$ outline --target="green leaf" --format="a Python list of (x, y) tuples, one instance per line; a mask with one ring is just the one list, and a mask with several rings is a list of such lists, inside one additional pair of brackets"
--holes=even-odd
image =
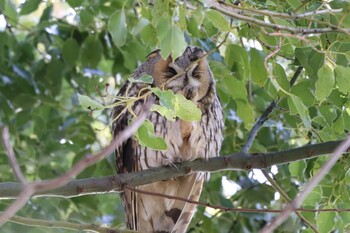
[(153, 82), (154, 81), (152, 76), (147, 74), (142, 75), (140, 78), (136, 79), (133, 79), (133, 82), (137, 82), (142, 83), (152, 84)]
[(125, 44), (127, 35), (127, 28), (125, 12), (122, 10), (116, 10), (111, 16), (108, 22), (108, 29), (111, 34), (113, 42), (117, 47), (121, 47)]
[(175, 108), (176, 116), (177, 116), (181, 119), (187, 121), (200, 121), (202, 114), (202, 113), (198, 107), (191, 101), (186, 99), (182, 94), (176, 94), (175, 97)]
[(233, 76), (228, 76), (224, 78), (220, 84), (225, 91), (227, 93), (232, 96), (233, 99), (237, 100), (241, 100), (246, 101), (247, 99), (247, 92), (245, 84), (245, 82), (237, 79)]
[(315, 84), (315, 87), (316, 97), (319, 101), (323, 101), (326, 97), (328, 97), (332, 90), (335, 82), (334, 75), (334, 74), (331, 68), (326, 64), (319, 69), (317, 73), (318, 78)]
[(18, 16), (15, 5), (14, 5), (13, 1), (6, 0), (1, 2), (0, 3), (2, 3), (2, 5), (0, 11), (1, 12), (3, 11), (5, 16), (7, 16), (6, 19), (10, 24), (16, 25), (18, 21)]
[(322, 198), (323, 192), (321, 186), (316, 186), (310, 193), (303, 202), (302, 206), (316, 206), (316, 204), (320, 202)]
[(184, 34), (179, 28), (172, 24), (170, 18), (166, 17), (162, 17), (159, 21), (157, 26), (157, 30), (158, 38), (160, 43), (161, 55), (163, 58), (167, 58), (171, 54), (173, 58), (174, 59), (180, 56), (184, 51), (187, 46), (187, 44), (184, 37)]
[(166, 109), (159, 107), (153, 107), (153, 109), (163, 115), (172, 119), (176, 116), (183, 120), (188, 121), (198, 121), (201, 119), (202, 113), (198, 107), (191, 101), (186, 99), (182, 94), (175, 94), (170, 90), (162, 91), (158, 88), (152, 88), (151, 90), (154, 94), (158, 96), (161, 106), (164, 106)]
[(348, 94), (350, 93), (350, 67), (346, 67), (338, 65), (335, 69), (334, 72), (335, 72), (336, 82), (338, 89), (342, 92)]
[(79, 14), (80, 18), (80, 22), (84, 27), (88, 27), (89, 26), (93, 23), (94, 19), (94, 15), (93, 15), (87, 10), (82, 10)]
[(156, 35), (156, 29), (151, 25), (153, 24), (149, 24), (145, 26), (140, 33), (141, 38), (144, 43), (148, 46), (152, 47), (156, 47), (158, 43), (158, 39), (153, 35)]
[(97, 102), (93, 100), (89, 97), (85, 95), (82, 95), (78, 94), (78, 100), (82, 107), (89, 110), (100, 110), (104, 108), (104, 106)]
[(304, 160), (300, 160), (300, 161), (291, 162), (289, 165), (289, 169), (291, 176), (299, 178), (302, 178), (303, 181), (305, 179), (303, 178), (305, 174), (304, 173), (307, 166), (306, 162)]
[(155, 134), (154, 129), (154, 125), (149, 120), (145, 120), (145, 121), (139, 128), (136, 132), (135, 135), (141, 145), (149, 148), (155, 150), (165, 150), (167, 149), (167, 145), (164, 139), (160, 137), (156, 137)]
[(229, 68), (237, 72), (237, 75), (241, 81), (244, 79), (249, 80), (250, 76), (250, 68), (249, 57), (247, 51), (243, 48), (237, 45), (231, 44), (227, 46), (225, 54), (225, 61)]
[(150, 109), (150, 111), (155, 111), (159, 113), (159, 114), (163, 116), (167, 119), (171, 121), (175, 121), (176, 117), (176, 115), (175, 111), (164, 106), (160, 105), (153, 104)]
[(23, 4), (22, 9), (21, 7), (20, 15), (24, 15), (29, 14), (36, 10), (41, 2), (41, 0), (26, 0)]
[(251, 48), (250, 53), (250, 64), (251, 74), (252, 80), (260, 86), (260, 87), (264, 86), (267, 80), (268, 76), (267, 77), (267, 72), (264, 65), (264, 59), (258, 50), (254, 48)]
[(226, 32), (224, 31), (229, 31), (230, 29), (228, 21), (220, 12), (212, 10), (208, 10), (210, 11), (206, 12), (206, 16), (209, 21), (211, 21), (212, 24), (221, 31)]
[(82, 65), (88, 67), (93, 68), (97, 67), (99, 63), (101, 60), (102, 55), (102, 51), (103, 49), (101, 44), (97, 37), (93, 35), (90, 35), (83, 43), (80, 50), (80, 59), (82, 63)]
[[(317, 228), (320, 232), (321, 233), (326, 233), (331, 232), (332, 228), (333, 229), (335, 222), (336, 213), (334, 212), (319, 212), (317, 215), (316, 220), (317, 224)], [(331, 208), (333, 208), (330, 206), (325, 206), (326, 209)]]
[(298, 0), (286, 0), (289, 4), (294, 9), (298, 8), (301, 4), (302, 3)]
[(237, 115), (243, 120), (245, 128), (248, 130), (250, 130), (251, 129), (253, 125), (255, 120), (254, 113), (253, 109), (252, 109), (251, 105), (244, 101), (238, 100), (236, 101), (237, 107)]
[(75, 65), (75, 64), (79, 57), (79, 49), (80, 47), (76, 40), (72, 38), (69, 38), (64, 42), (62, 50), (62, 56), (65, 62), (70, 65)]
[(81, 6), (84, 1), (85, 0), (67, 0), (68, 4), (73, 8)]
[(151, 88), (151, 90), (154, 94), (158, 96), (160, 104), (165, 107), (169, 109), (174, 111), (175, 109), (174, 102), (175, 104), (175, 94), (170, 90), (162, 91), (158, 88)]
[(294, 95), (290, 95), (288, 98), (288, 103), (290, 110), (291, 115), (295, 115), (298, 114), (302, 120), (304, 125), (307, 129), (310, 129), (311, 126), (309, 113), (308, 110), (299, 97)]
[(312, 84), (310, 80), (304, 80), (300, 82), (299, 82), (293, 86), (290, 90), (291, 93), (299, 97), (303, 102), (306, 107), (310, 107), (314, 105), (315, 101), (315, 97), (313, 93), (309, 90), (311, 90), (311, 86)]

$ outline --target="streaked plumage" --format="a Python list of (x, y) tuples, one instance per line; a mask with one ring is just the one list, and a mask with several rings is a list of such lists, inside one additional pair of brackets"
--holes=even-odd
[[(202, 112), (202, 118), (200, 122), (188, 122), (178, 119), (173, 122), (166, 119), (156, 112), (151, 112), (148, 118), (154, 125), (156, 135), (164, 138), (168, 146), (167, 151), (156, 151), (141, 146), (132, 138), (128, 139), (121, 147), (116, 150), (116, 161), (118, 173), (127, 173), (170, 164), (186, 160), (193, 160), (197, 158), (207, 158), (218, 156), (222, 141), (223, 116), (221, 106), (216, 94), (214, 78), (204, 56), (205, 52), (196, 47), (188, 47), (182, 55), (173, 62), (171, 56), (164, 61), (157, 50), (147, 57), (147, 61), (143, 64), (131, 76), (136, 79), (145, 74), (153, 75), (154, 81), (152, 86), (159, 87), (165, 85), (165, 89), (171, 89), (176, 93), (180, 93), (197, 105)], [(173, 200), (141, 194), (126, 190), (122, 195), (125, 206), (128, 228), (145, 232), (171, 232), (178, 233), (185, 232), (195, 210), (195, 205)], [(205, 177), (205, 173), (196, 173), (166, 181), (161, 181), (137, 187), (142, 190), (167, 194), (198, 201)], [(115, 136), (128, 125), (128, 121), (132, 118), (132, 114), (127, 111), (120, 116), (112, 125), (113, 136)], [(129, 81), (119, 91), (118, 96), (137, 96), (139, 92), (147, 84), (139, 83), (134, 83), (129, 87)], [(134, 103), (133, 109), (137, 116), (141, 110), (143, 100)], [(119, 105), (112, 110), (112, 119), (119, 115), (124, 107)], [(179, 73), (183, 73), (172, 79), (168, 80)]]

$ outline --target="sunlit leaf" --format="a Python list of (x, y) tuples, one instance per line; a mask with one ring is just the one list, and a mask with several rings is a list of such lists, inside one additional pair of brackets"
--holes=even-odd
[(202, 113), (198, 107), (191, 101), (186, 99), (183, 95), (179, 94), (176, 94), (175, 97), (175, 108), (176, 116), (177, 116), (181, 119), (187, 121), (198, 121), (201, 119)]
[(160, 105), (157, 105), (155, 104), (151, 106), (150, 111), (154, 111), (158, 112), (158, 113), (166, 118), (171, 121), (175, 121), (176, 117), (176, 115), (175, 111), (164, 106)]
[(154, 126), (149, 120), (145, 120), (145, 121), (139, 128), (136, 132), (135, 135), (141, 145), (155, 150), (163, 150), (167, 149), (167, 145), (163, 138), (155, 136), (154, 127)]
[[(334, 225), (336, 214), (335, 212), (319, 212), (317, 215), (316, 222), (317, 220), (317, 226), (320, 232), (321, 233), (326, 233), (331, 232), (331, 231), (334, 227)], [(331, 206), (327, 206), (324, 208), (332, 208)]]
[(222, 14), (217, 11), (211, 10), (210, 10), (205, 14), (208, 19), (213, 23), (213, 25), (222, 31), (229, 31), (229, 24), (227, 19)]
[(305, 161), (304, 160), (300, 160), (300, 161), (291, 162), (289, 165), (289, 169), (291, 176), (295, 177), (300, 178), (304, 177), (304, 173), (307, 165)]

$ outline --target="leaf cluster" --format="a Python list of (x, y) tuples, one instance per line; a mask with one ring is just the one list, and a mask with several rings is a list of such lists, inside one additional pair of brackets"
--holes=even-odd
[[(21, 169), (29, 180), (41, 180), (55, 177), (66, 171), (84, 154), (97, 151), (110, 142), (108, 106), (121, 86), (149, 52), (159, 47), (163, 57), (180, 55), (188, 44), (199, 46), (209, 52), (208, 61), (216, 81), (217, 91), (224, 109), (225, 121), (225, 131), (222, 154), (227, 154), (241, 150), (255, 121), (274, 99), (278, 105), (257, 135), (250, 150), (254, 152), (275, 151), (310, 143), (323, 142), (344, 138), (350, 129), (349, 93), (350, 51), (349, 29), (350, 25), (349, 1), (255, 0), (240, 1), (240, 5), (226, 0), (219, 10), (211, 1), (138, 1), (81, 0), (51, 1), (28, 0), (21, 3), (9, 0), (0, 0), (0, 124), (10, 126), (11, 140)], [(18, 214), (29, 217), (86, 222), (100, 224), (106, 223), (118, 227), (124, 226), (123, 208), (117, 194), (106, 194), (64, 200), (52, 198), (31, 200)], [(204, 189), (202, 201), (228, 206), (252, 208), (282, 208), (285, 202), (269, 184), (260, 180), (257, 171), (242, 172), (228, 171), (224, 173), (214, 173)], [(200, 206), (191, 224), (188, 232), (256, 232), (273, 218), (274, 214), (252, 213), (216, 212)], [(348, 183), (350, 165), (345, 155), (303, 203), (303, 207), (314, 208), (349, 208), (350, 198)], [(271, 169), (277, 182), (292, 199), (310, 178), (315, 175), (325, 162), (327, 157), (295, 162)], [(180, 96), (153, 88), (152, 92), (160, 98), (160, 104), (151, 108), (169, 119), (179, 118), (192, 121), (198, 120), (198, 110)], [(333, 230), (344, 232), (349, 230), (349, 213), (322, 212), (302, 214), (323, 233)], [(115, 158), (111, 157), (87, 169), (78, 177), (95, 177), (113, 174)], [(136, 135), (145, 146), (158, 146), (159, 150), (166, 147), (155, 137), (153, 127), (146, 121)], [(294, 214), (276, 232), (310, 232)], [(0, 147), (0, 182), (14, 180), (4, 149)], [(7, 232), (47, 232), (46, 229), (35, 228), (28, 229), (8, 222), (3, 228)], [(304, 67), (300, 77), (290, 84), (297, 67)], [(0, 210), (6, 209), (10, 202), (0, 201)], [(146, 76), (140, 80), (148, 85), (152, 80)], [(119, 99), (127, 106), (127, 99)], [(90, 108), (91, 115), (83, 108)], [(54, 232), (69, 232), (62, 229)], [(328, 33), (317, 33), (327, 29)]]

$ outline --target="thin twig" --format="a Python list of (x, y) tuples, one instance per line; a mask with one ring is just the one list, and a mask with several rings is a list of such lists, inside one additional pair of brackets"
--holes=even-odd
[(308, 183), (304, 187), (304, 188), (291, 203), (286, 206), (281, 214), (277, 217), (269, 224), (264, 227), (261, 231), (261, 233), (268, 233), (272, 232), (281, 224), (288, 218), (291, 212), (295, 211), (310, 193), (319, 183), (335, 164), (342, 154), (347, 151), (350, 145), (350, 135), (348, 138), (337, 147), (333, 154), (329, 159), (323, 166), (319, 171), (317, 175), (311, 178)]
[(9, 128), (6, 126), (4, 126), (2, 132), (2, 142), (5, 148), (11, 167), (16, 178), (19, 182), (23, 183), (23, 184), (27, 182), (20, 168), (18, 163), (13, 149), (11, 145), (9, 132)]
[[(155, 196), (173, 200), (176, 200), (201, 206), (208, 207), (213, 209), (220, 210), (227, 212), (237, 212), (258, 213), (280, 213), (284, 211), (285, 210), (277, 209), (262, 209), (244, 208), (240, 207), (238, 208), (228, 207), (220, 205), (215, 205), (205, 202), (196, 201), (186, 198), (155, 192), (142, 190), (128, 186), (125, 185), (124, 188), (129, 190), (135, 192), (146, 195)], [(312, 209), (298, 208), (294, 211), (307, 212), (313, 213), (320, 212), (350, 212), (350, 209)], [(317, 233), (317, 228), (316, 231)]]
[[(114, 229), (100, 226), (96, 224), (85, 224), (75, 223), (64, 221), (45, 220), (41, 219), (36, 219), (25, 217), (23, 217), (15, 215), (8, 220), (10, 222), (27, 226), (35, 226), (39, 227), (56, 228), (73, 230), (80, 231), (96, 232), (101, 233), (136, 233), (139, 231), (128, 230)], [(0, 214), (2, 213), (1, 211)]]
[[(272, 179), (266, 170), (267, 169), (263, 169), (261, 170), (263, 174), (267, 179), (275, 190), (279, 192), (281, 196), (286, 202), (290, 202), (291, 200), (287, 194), (284, 191), (273, 178)], [(298, 217), (309, 227), (316, 233), (318, 233), (319, 232), (315, 226), (309, 221), (300, 213), (299, 208), (298, 211), (295, 212)]]

